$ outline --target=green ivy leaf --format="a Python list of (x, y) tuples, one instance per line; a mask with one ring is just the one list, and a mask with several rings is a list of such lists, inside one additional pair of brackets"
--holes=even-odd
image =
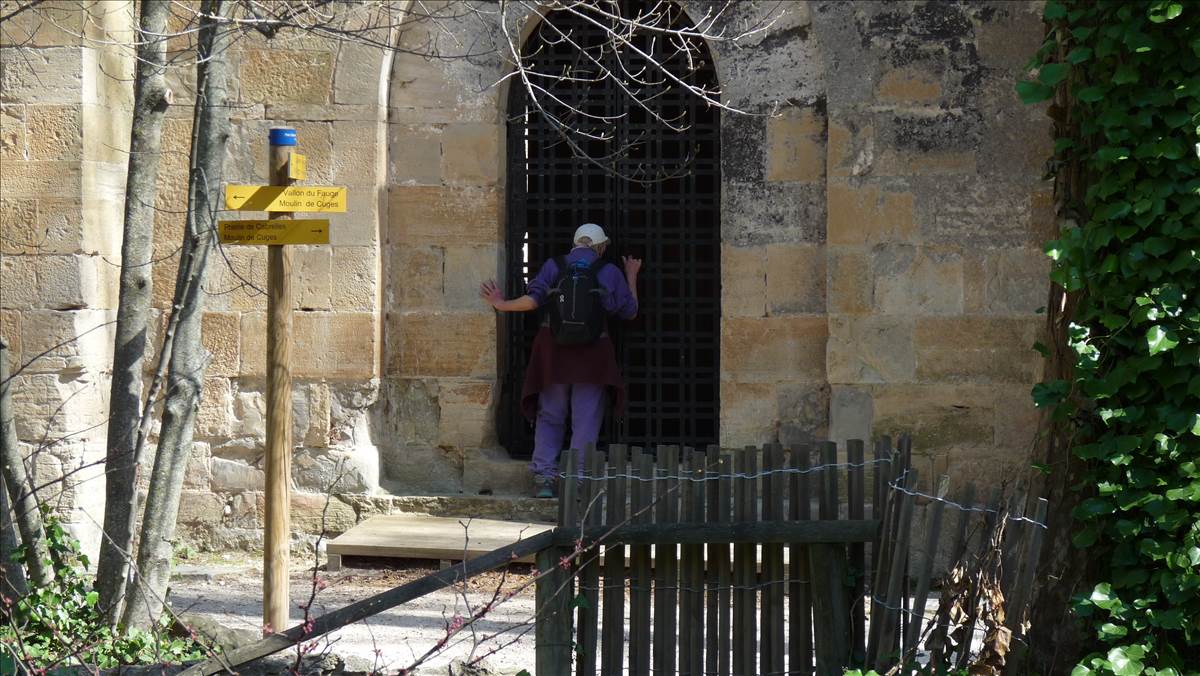
[(1106, 90), (1098, 86), (1091, 86), (1079, 90), (1076, 94), (1076, 98), (1081, 101), (1088, 103), (1093, 103), (1102, 100), (1105, 96)]
[(1041, 82), (1033, 81), (1021, 81), (1016, 84), (1016, 90), (1021, 101), (1025, 104), (1032, 104), (1047, 100), (1052, 97), (1054, 93), (1054, 89)]
[(1150, 354), (1155, 355), (1171, 350), (1178, 345), (1178, 341), (1172, 336), (1172, 332), (1164, 328), (1160, 325), (1154, 325), (1146, 332), (1146, 339)]
[(1092, 55), (1092, 49), (1084, 46), (1078, 46), (1071, 50), (1066, 57), (1067, 61), (1073, 65), (1077, 65), (1091, 59)]
[(1137, 657), (1132, 656), (1138, 652), (1133, 649), (1137, 646), (1133, 646), (1112, 648), (1106, 657), (1115, 676), (1138, 676), (1143, 673), (1144, 666)]
[(1121, 64), (1115, 71), (1112, 81), (1116, 84), (1129, 84), (1138, 82), (1140, 77), (1138, 68), (1131, 64)]
[(1071, 68), (1070, 64), (1064, 63), (1050, 63), (1044, 65), (1040, 70), (1038, 74), (1038, 80), (1048, 86), (1052, 87), (1063, 81), (1069, 73)]
[(1066, 6), (1056, 0), (1052, 0), (1045, 5), (1043, 13), (1043, 17), (1047, 22), (1062, 19), (1067, 17), (1067, 11)]

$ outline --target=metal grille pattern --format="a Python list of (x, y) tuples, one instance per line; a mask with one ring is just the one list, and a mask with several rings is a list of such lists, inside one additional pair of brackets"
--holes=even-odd
[[(640, 57), (606, 50), (588, 51), (615, 72), (639, 73), (652, 83), (640, 85), (638, 96), (678, 129), (672, 129), (642, 109), (611, 79), (595, 80), (596, 67), (573, 45), (555, 38), (567, 31), (577, 43), (591, 48), (606, 43), (604, 32), (582, 19), (555, 14), (552, 28), (543, 23), (524, 46), (528, 61), (538, 73), (569, 73), (575, 78), (546, 86), (566, 104), (550, 111), (579, 130), (601, 133), (595, 123), (571, 114), (567, 105), (613, 119), (605, 141), (570, 135), (591, 160), (579, 158), (557, 129), (532, 107), (525, 89), (516, 79), (510, 87), (508, 137), (508, 217), (506, 294), (511, 298), (520, 295), (543, 261), (569, 250), (574, 229), (582, 222), (600, 223), (612, 239), (606, 257), (619, 264), (621, 254), (645, 258), (639, 288), (641, 310), (636, 321), (609, 323), (627, 388), (627, 407), (622, 419), (607, 418), (600, 443), (704, 445), (718, 441), (720, 274), (719, 175), (719, 110), (669, 81)], [(502, 395), (498, 424), (501, 440), (514, 457), (529, 457), (533, 444), (533, 427), (521, 416), (519, 399), (529, 350), (541, 321), (540, 312), (507, 316), (507, 336), (501, 345)], [(661, 41), (635, 35), (635, 42), (687, 83), (715, 86), (715, 73), (708, 50), (701, 45), (702, 60), (690, 62)], [(687, 21), (680, 10), (673, 8), (669, 21)], [(551, 97), (543, 95), (537, 100), (549, 109)], [(641, 3), (623, 2), (627, 12)]]

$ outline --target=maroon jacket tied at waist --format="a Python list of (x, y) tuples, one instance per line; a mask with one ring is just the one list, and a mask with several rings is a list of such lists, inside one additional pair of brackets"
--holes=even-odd
[(606, 385), (612, 398), (614, 415), (621, 415), (624, 409), (625, 389), (617, 363), (613, 344), (609, 336), (604, 335), (592, 344), (581, 346), (563, 346), (556, 343), (548, 326), (542, 326), (536, 335), (525, 376), (521, 402), (523, 415), (531, 421), (535, 421), (538, 408), (538, 394), (550, 384), (592, 383)]

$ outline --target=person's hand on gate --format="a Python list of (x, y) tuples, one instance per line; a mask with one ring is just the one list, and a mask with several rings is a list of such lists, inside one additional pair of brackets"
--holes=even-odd
[(643, 263), (642, 259), (636, 258), (632, 256), (623, 256), (622, 259), (624, 266), (624, 271), (627, 279), (631, 282), (637, 278)]
[(489, 279), (480, 284), (480, 296), (495, 309), (499, 310), (501, 305), (505, 300), (502, 292), (494, 281)]

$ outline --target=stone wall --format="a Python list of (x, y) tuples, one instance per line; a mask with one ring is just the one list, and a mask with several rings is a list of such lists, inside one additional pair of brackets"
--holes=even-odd
[[(1021, 106), (1011, 84), (1042, 35), (1038, 2), (984, 3), (738, 2), (725, 18), (731, 28), (779, 10), (772, 25), (739, 46), (712, 44), (725, 103), (749, 114), (722, 114), (721, 439), (728, 446), (913, 431), (922, 473), (991, 482), (1026, 461), (1036, 422), (1027, 391), (1039, 376), (1037, 355), (1029, 349), (1040, 329), (1047, 263), (1039, 248), (1051, 228), (1049, 188), (1039, 180), (1050, 137), (1041, 111)], [(295, 247), (294, 472), (298, 529), (317, 530), (327, 489), (334, 493), (332, 531), (379, 510), (422, 508), (407, 496), (521, 492), (528, 482), (523, 462), (510, 460), (495, 438), (498, 323), (476, 296), (479, 280), (503, 276), (505, 189), (503, 60), (487, 49), (500, 44), (499, 32), (470, 16), (428, 32), (417, 25), (397, 36), (402, 52), (308, 36), (240, 34), (232, 54), (238, 78), (226, 182), (255, 183), (265, 178), (267, 128), (292, 125), (309, 160), (309, 183), (349, 187), (349, 211), (331, 215), (331, 246)], [(72, 334), (95, 329), (36, 362), (17, 379), (19, 435), (32, 447), (72, 432), (41, 455), (47, 474), (102, 456), (119, 248), (119, 227), (130, 88), (112, 74), (130, 66), (128, 51), (81, 39), (84, 30), (128, 30), (127, 4), (48, 4), (63, 20), (29, 28), (19, 47), (6, 36), (0, 94), (0, 230), (4, 245), (1, 329), (26, 361)], [(264, 432), (265, 251), (257, 247), (225, 247), (206, 278), (204, 337), (210, 360), (180, 521), (188, 535), (211, 547), (255, 546), (260, 537)], [(170, 76), (175, 98), (166, 123), (156, 227), (155, 301), (160, 328), (169, 305), (182, 228), (194, 74), (179, 67)], [(477, 56), (432, 61), (412, 54), (451, 32), (439, 48)], [(80, 491), (64, 509), (80, 524)], [(711, 3), (688, 1), (683, 6), (697, 16)]]

